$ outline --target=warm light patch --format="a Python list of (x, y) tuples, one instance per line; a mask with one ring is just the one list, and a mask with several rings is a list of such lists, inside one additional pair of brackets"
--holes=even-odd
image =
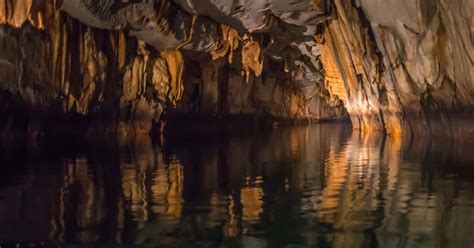
[(336, 59), (334, 56), (334, 49), (329, 43), (329, 39), (330, 39), (329, 35), (325, 35), (327, 42), (324, 44), (319, 44), (318, 46), (320, 50), (321, 54), (321, 59), (325, 72), (325, 84), (330, 93), (337, 96), (347, 105), (348, 101), (347, 91), (344, 84), (343, 77), (337, 64)]
[(163, 50), (160, 55), (166, 60), (168, 67), (168, 71), (171, 78), (171, 83), (170, 81), (171, 86), (168, 92), (168, 98), (173, 106), (175, 106), (177, 102), (181, 99), (183, 95), (184, 87), (182, 81), (182, 77), (184, 66), (184, 60), (182, 55), (179, 50)]
[(125, 65), (126, 55), (126, 37), (124, 32), (119, 32), (119, 36), (118, 41), (119, 39), (118, 46), (118, 60), (119, 68), (121, 68)]
[(232, 64), (233, 58), (233, 53), (238, 47), (240, 40), (241, 40), (237, 31), (234, 29), (228, 26), (222, 24), (221, 26), (222, 38), (222, 45), (223, 45), (219, 50), (211, 52), (212, 59), (215, 60), (219, 58), (224, 57), (229, 52), (228, 60), (229, 64)]
[(260, 60), (260, 51), (261, 51), (259, 43), (252, 40), (251, 40), (246, 43), (242, 49), (242, 60), (243, 72), (245, 73), (246, 77), (246, 82), (248, 82), (250, 77), (250, 72), (252, 69), (257, 77), (261, 75), (263, 70), (263, 61)]
[(242, 219), (250, 221), (255, 220), (259, 220), (260, 216), (263, 212), (263, 203), (262, 199), (263, 195), (263, 190), (259, 187), (247, 187), (241, 189), (241, 202), (243, 207), (242, 210)]

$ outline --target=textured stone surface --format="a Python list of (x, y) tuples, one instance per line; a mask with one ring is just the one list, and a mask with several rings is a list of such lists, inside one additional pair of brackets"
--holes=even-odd
[[(34, 22), (30, 19), (12, 15), (0, 29), (0, 61), (4, 66), (0, 67), (2, 99), (10, 104), (2, 108), (2, 136), (10, 139), (20, 131), (26, 131), (28, 137), (36, 138), (51, 128), (58, 126), (65, 132), (79, 132), (93, 135), (107, 133), (113, 133), (117, 130), (124, 135), (129, 135), (148, 133), (152, 126), (152, 120), (158, 121), (169, 99), (179, 100), (175, 87), (182, 89), (181, 80), (170, 71), (171, 66), (154, 49), (119, 31), (107, 31), (90, 28), (55, 10), (54, 2), (45, 1), (43, 5), (31, 4), (29, 8), (38, 10), (40, 21)], [(11, 9), (7, 8), (7, 17)]]
[(227, 64), (225, 58), (216, 61), (198, 62), (190, 62), (186, 68), (194, 68), (185, 73), (184, 81), (186, 90), (182, 100), (174, 112), (180, 114), (214, 116), (223, 117), (235, 115), (248, 116), (260, 116), (291, 120), (317, 120), (340, 119), (346, 118), (346, 112), (342, 103), (338, 98), (331, 99), (328, 92), (320, 86), (320, 80), (294, 80), (290, 81), (271, 72), (283, 70), (283, 65), (272, 64), (262, 72), (262, 76), (258, 77), (253, 76), (247, 81), (246, 75), (240, 74)]
[(351, 114), (354, 126), (366, 129), (385, 129), (388, 133), (396, 134), (401, 132), (426, 133), (449, 136), (472, 140), (474, 127), (472, 107), (474, 98), (474, 73), (473, 46), (474, 42), (472, 28), (474, 1), (389, 1), (363, 0), (356, 6), (344, 1), (334, 0), (336, 9), (333, 13), (333, 19), (324, 35), (326, 43), (320, 46), (327, 56), (323, 56), (327, 68), (336, 63), (339, 70), (332, 74), (335, 80), (327, 79), (333, 85), (345, 84), (345, 89), (334, 93), (341, 96)]
[[(152, 120), (159, 121), (162, 112), (171, 111), (183, 114), (195, 113), (213, 116), (234, 115), (259, 115), (295, 119), (339, 118), (343, 116), (341, 100), (351, 118), (354, 128), (366, 130), (382, 130), (394, 136), (424, 133), (470, 139), (474, 138), (474, 47), (474, 1), (420, 0), (416, 1), (378, 0), (345, 1), (341, 0), (316, 1), (234, 0), (180, 0), (124, 1), (104, 0), (23, 1), (1, 0), (0, 5), (0, 38), (2, 42), (0, 57), (1, 88), (4, 101), (9, 102), (2, 111), (9, 112), (19, 103), (26, 111), (28, 131), (39, 134), (41, 127), (43, 112), (83, 116), (98, 116), (106, 122), (118, 123), (118, 129), (127, 134), (146, 133), (152, 128)], [(9, 131), (23, 117), (10, 114), (1, 123)]]
[[(151, 130), (153, 122), (159, 122), (162, 113), (177, 106), (176, 113), (192, 114), (196, 112), (207, 116), (256, 115), (293, 119), (339, 118), (344, 116), (343, 106), (338, 99), (326, 100), (322, 86), (322, 68), (316, 69), (314, 60), (308, 59), (311, 54), (302, 55), (301, 50), (308, 49), (301, 40), (312, 40), (311, 31), (304, 22), (290, 24), (299, 26), (294, 35), (277, 41), (271, 33), (284, 34), (285, 28), (271, 13), (278, 13), (289, 20), (295, 18), (274, 8), (261, 14), (252, 20), (264, 18), (267, 26), (257, 23), (266, 34), (250, 35), (252, 17), (245, 22), (248, 27), (237, 26), (230, 28), (213, 15), (201, 15), (168, 1), (132, 1), (126, 4), (115, 1), (88, 1), (76, 0), (54, 1), (19, 1), (3, 0), (0, 5), (1, 27), (1, 63), (6, 66), (0, 67), (2, 100), (8, 104), (3, 107), (2, 136), (12, 136), (13, 130), (27, 130), (27, 137), (37, 138), (53, 126), (60, 125), (59, 129), (65, 132), (79, 129), (88, 134), (94, 135), (118, 131), (123, 135), (145, 134)], [(323, 14), (311, 3), (292, 6), (299, 11), (305, 9), (307, 18)], [(308, 80), (303, 72), (298, 79), (292, 76), (304, 68), (312, 68), (319, 77)], [(198, 100), (193, 96), (197, 78), (201, 93)], [(287, 48), (291, 50), (282, 57), (279, 53)], [(311, 87), (301, 86), (304, 78)], [(189, 64), (185, 69), (185, 61), (194, 61), (194, 65)], [(21, 114), (13, 114), (15, 109), (22, 109)], [(259, 8), (249, 3), (253, 12)], [(199, 78), (193, 75), (191, 71), (197, 71)], [(190, 109), (189, 101), (196, 101)], [(309, 42), (312, 47), (316, 47), (316, 42)], [(268, 67), (269, 63), (277, 64), (272, 68)]]

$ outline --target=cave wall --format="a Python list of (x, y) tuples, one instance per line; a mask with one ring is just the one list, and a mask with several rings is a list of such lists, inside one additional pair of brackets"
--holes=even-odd
[(438, 135), (471, 141), (474, 136), (473, 122), (474, 72), (473, 47), (474, 43), (473, 22), (474, 1), (423, 1), (390, 1), (364, 0), (353, 3), (346, 1), (334, 0), (332, 18), (321, 38), (320, 46), (327, 73), (326, 81), (329, 86), (336, 89), (331, 92), (343, 98), (351, 117), (354, 127), (366, 130), (380, 129), (394, 135), (409, 133), (417, 135)]
[(243, 116), (251, 115), (296, 120), (342, 119), (348, 112), (355, 129), (384, 131), (391, 135), (417, 134), (439, 135), (467, 139), (474, 138), (473, 112), (474, 88), (473, 80), (474, 4), (472, 0), (449, 1), (445, 0), (390, 1), (372, 0), (346, 1), (339, 0), (295, 1), (249, 0), (231, 1), (205, 0), (201, 1), (161, 0), (150, 1), (76, 0), (23, 1), (1, 0), (0, 5), (0, 78), (2, 118), (0, 124), (5, 136), (12, 130), (28, 130), (29, 136), (39, 136), (48, 124), (65, 121), (65, 126), (77, 124), (89, 133), (116, 132), (133, 135), (149, 133), (154, 123), (159, 122), (163, 112), (178, 115), (201, 115), (210, 117)]
[(241, 74), (239, 70), (228, 64), (223, 60), (191, 62), (189, 66), (184, 67), (190, 69), (191, 73), (185, 73), (184, 82), (185, 93), (182, 99), (172, 113), (179, 115), (192, 115), (223, 118), (231, 116), (240, 116), (244, 117), (257, 116), (278, 120), (306, 121), (338, 120), (347, 118), (346, 110), (339, 99), (331, 99), (329, 92), (321, 86), (323, 76), (309, 80), (297, 80), (279, 75), (273, 72), (283, 70), (283, 64), (268, 62), (260, 77), (252, 76), (247, 82), (246, 76)]
[[(2, 0), (0, 4), (0, 81), (2, 118), (0, 122), (3, 140), (13, 139), (19, 134), (35, 139), (50, 131), (59, 133), (78, 132), (92, 137), (99, 135), (118, 132), (122, 135), (146, 134), (152, 129), (153, 123), (159, 123), (163, 111), (189, 115), (194, 112), (211, 117), (252, 115), (295, 120), (316, 120), (324, 118), (344, 118), (345, 112), (341, 102), (337, 99), (328, 99), (327, 94), (320, 86), (321, 78), (305, 79), (313, 88), (309, 91), (297, 86), (303, 80), (295, 80), (290, 70), (284, 75), (277, 71), (289, 65), (283, 60), (273, 62), (277, 68), (270, 69), (263, 61), (265, 54), (260, 42), (234, 29), (205, 17), (189, 14), (167, 0), (154, 3), (138, 1), (128, 4), (121, 4), (116, 1), (24, 1)], [(200, 85), (199, 108), (189, 107), (197, 79)], [(260, 35), (261, 39), (271, 39)]]
[[(160, 114), (159, 101), (163, 98), (173, 98), (175, 93), (164, 94), (158, 78), (153, 78), (153, 74), (168, 74), (168, 68), (157, 66), (148, 68), (145, 66), (156, 62), (150, 60), (144, 44), (128, 37), (120, 31), (104, 31), (91, 28), (84, 25), (65, 14), (57, 11), (54, 2), (6, 1), (2, 22), (6, 24), (0, 27), (0, 60), (4, 66), (0, 67), (2, 96), (16, 100), (7, 102), (2, 107), (2, 136), (8, 139), (26, 129), (26, 136), (35, 138), (42, 135), (50, 127), (66, 132), (80, 130), (91, 135), (102, 132), (114, 132), (118, 129), (126, 134), (132, 132), (147, 133), (151, 125), (151, 120)], [(29, 14), (17, 11), (32, 9)], [(33, 21), (33, 16), (38, 16), (39, 21)], [(32, 10), (40, 7), (37, 14)], [(156, 95), (147, 98), (147, 93)], [(145, 78), (147, 70), (150, 77)]]

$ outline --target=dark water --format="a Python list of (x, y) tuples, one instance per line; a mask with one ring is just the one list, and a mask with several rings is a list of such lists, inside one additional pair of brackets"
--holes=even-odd
[(68, 245), (146, 247), (459, 247), (473, 248), (474, 241), (474, 147), (466, 145), (455, 145), (445, 141), (393, 139), (375, 134), (363, 135), (351, 131), (350, 126), (338, 124), (324, 124), (311, 126), (269, 128), (244, 132), (236, 131), (195, 136), (180, 131), (160, 144), (144, 139), (122, 145), (56, 146), (46, 145), (36, 149), (4, 151), (0, 154), (0, 246), (25, 245), (61, 246)]

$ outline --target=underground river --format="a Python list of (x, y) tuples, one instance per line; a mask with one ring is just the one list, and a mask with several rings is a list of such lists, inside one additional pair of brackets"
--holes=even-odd
[(377, 134), (362, 134), (351, 129), (350, 124), (327, 123), (323, 124), (241, 129), (219, 129), (195, 131), (170, 130), (160, 141), (144, 138), (120, 144), (73, 144), (57, 142), (36, 148), (23, 147), (3, 149), (0, 158), (0, 235), (1, 245), (32, 244), (49, 247), (76, 244), (113, 245), (159, 247), (471, 247), (474, 243), (474, 156), (451, 142), (422, 139), (400, 140)]

